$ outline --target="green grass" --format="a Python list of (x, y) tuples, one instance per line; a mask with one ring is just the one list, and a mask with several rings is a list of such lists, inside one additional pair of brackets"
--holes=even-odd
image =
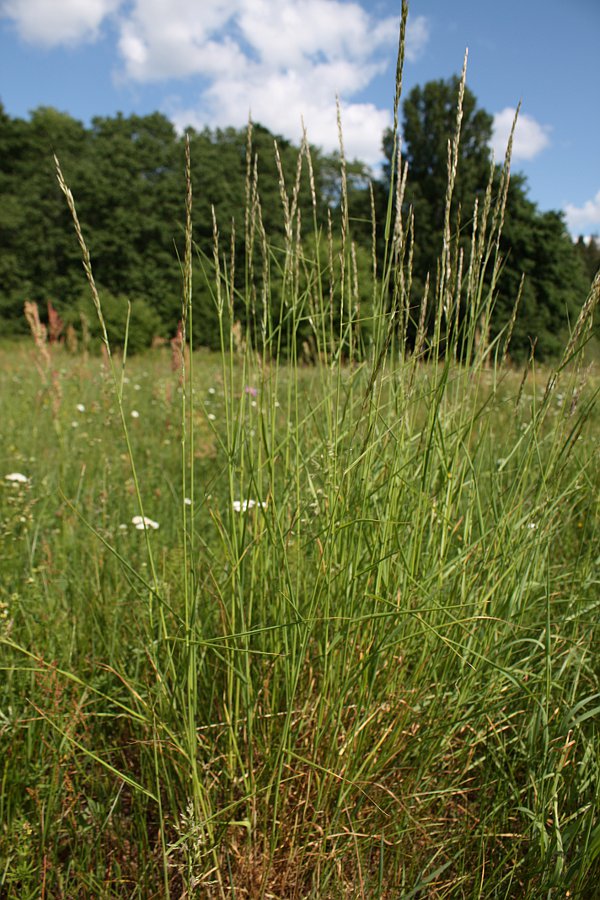
[[(130, 524), (138, 510), (128, 456), (103, 364), (53, 353), (57, 382), (46, 390), (32, 370), (31, 349), (2, 353), (3, 464), (30, 477), (26, 485), (3, 483), (0, 504), (4, 552), (0, 565), (3, 611), (2, 759), (3, 889), (10, 897), (61, 896), (153, 896), (196, 884), (202, 894), (300, 896), (382, 895), (534, 896), (551, 889), (585, 890), (597, 868), (598, 546), (598, 417), (595, 411), (574, 443), (593, 383), (586, 387), (572, 416), (568, 392), (539, 412), (546, 375), (529, 376), (517, 408), (520, 373), (480, 371), (477, 382), (460, 369), (422, 365), (407, 397), (405, 371), (396, 366), (378, 380), (376, 407), (362, 403), (369, 379), (366, 368), (252, 370), (243, 358), (233, 360), (233, 383), (224, 382), (218, 356), (199, 353), (194, 362), (194, 507), (182, 505), (180, 450), (182, 434), (178, 378), (165, 351), (129, 361), (123, 399), (146, 514), (161, 525), (146, 536)], [(237, 514), (231, 500), (249, 497), (267, 503)], [(183, 510), (189, 546), (185, 578)]]
[[(249, 168), (247, 237), (256, 253), (247, 257), (247, 292), (233, 298), (230, 265), (217, 244), (211, 282), (222, 326), (222, 353), (172, 357), (165, 349), (129, 359), (68, 354), (63, 347), (0, 346), (1, 471), (0, 894), (9, 898), (60, 897), (526, 897), (593, 896), (600, 870), (598, 710), (600, 706), (598, 633), (600, 496), (598, 374), (582, 365), (582, 353), (598, 292), (597, 281), (562, 359), (554, 369), (514, 371), (505, 359), (506, 330), (491, 346), (485, 338), (493, 304), (503, 197), (487, 199), (461, 283), (448, 221), (439, 279), (430, 287), (431, 333), (419, 329), (420, 298), (410, 298), (410, 225), (390, 213), (386, 228), (388, 252), (368, 313), (357, 308), (349, 215), (342, 215), (340, 260), (328, 267), (317, 226), (304, 238), (295, 218), (294, 189), (281, 188), (286, 247), (276, 252), (261, 231), (259, 203)], [(190, 333), (193, 311), (189, 215), (181, 313)], [(250, 334), (230, 327), (233, 299), (260, 313)], [(314, 366), (301, 365), (294, 336), (299, 326), (310, 329)], [(281, 308), (273, 317), (267, 299), (271, 268), (277, 271)], [(138, 531), (131, 522), (139, 514), (159, 524)], [(417, 350), (406, 350), (413, 314)], [(24, 484), (3, 478), (16, 471), (28, 477)], [(92, 291), (94, 273), (82, 247)], [(342, 299), (333, 317), (331, 294)]]

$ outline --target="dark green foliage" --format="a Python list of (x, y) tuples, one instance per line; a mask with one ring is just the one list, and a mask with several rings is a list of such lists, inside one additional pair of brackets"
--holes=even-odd
[(54, 175), (52, 154), (60, 147), (66, 173), (74, 179), (84, 171), (83, 163), (86, 132), (82, 125), (66, 115), (49, 108), (40, 108), (31, 115), (30, 121), (12, 120), (4, 114), (0, 115), (0, 247), (0, 308), (3, 318), (9, 320), (11, 329), (21, 326), (24, 299), (36, 300), (44, 306), (47, 299), (52, 299), (61, 310), (80, 294), (85, 283), (77, 246), (73, 239), (68, 213)]
[[(408, 178), (404, 200), (405, 216), (412, 209), (415, 220), (415, 241), (413, 263), (413, 277), (416, 290), (414, 302), (418, 305), (427, 274), (435, 285), (437, 265), (442, 249), (448, 173), (448, 142), (456, 131), (457, 104), (460, 80), (454, 76), (446, 81), (435, 81), (413, 88), (404, 102), (401, 142), (402, 163), (408, 163)], [(463, 114), (458, 161), (458, 173), (453, 195), (450, 221), (456, 225), (459, 210), (463, 229), (458, 239), (465, 248), (470, 237), (469, 221), (472, 215), (475, 198), (482, 198), (489, 178), (490, 166), (490, 151), (488, 146), (492, 133), (492, 116), (477, 107), (476, 97), (465, 87), (463, 102)], [(394, 143), (392, 131), (388, 130), (383, 137), (383, 152), (385, 156), (384, 179), (389, 184)], [(379, 194), (379, 220), (383, 218), (387, 200), (387, 190)]]
[(516, 321), (511, 344), (511, 354), (514, 359), (522, 361), (529, 354), (531, 342), (537, 338), (536, 355), (541, 358), (555, 357), (568, 339), (569, 328), (573, 326), (589, 287), (583, 265), (569, 236), (561, 214), (552, 211), (540, 213), (526, 195), (524, 178), (513, 175), (509, 190), (502, 248), (505, 260), (496, 307), (495, 327), (500, 329), (510, 317), (522, 272), (525, 277), (520, 313)]
[[(123, 348), (127, 334), (127, 353), (135, 353), (151, 346), (153, 338), (162, 331), (162, 323), (157, 311), (143, 296), (133, 297), (113, 294), (100, 288), (100, 296), (109, 340), (112, 347)], [(77, 305), (75, 316), (70, 310), (68, 322), (77, 328), (80, 322), (82, 312), (89, 324), (90, 334), (99, 344), (101, 337), (101, 329), (91, 300), (86, 292)]]
[[(404, 103), (403, 136), (403, 152), (409, 168), (409, 179), (406, 200), (414, 209), (417, 232), (415, 267), (417, 274), (421, 276), (427, 271), (434, 273), (442, 244), (447, 178), (448, 140), (455, 133), (459, 79), (455, 76), (447, 81), (434, 81), (413, 89)], [(492, 116), (477, 107), (476, 98), (469, 89), (465, 87), (458, 165), (458, 175), (454, 191), (451, 221), (455, 221), (460, 206), (463, 219), (468, 219), (472, 213), (475, 197), (482, 197), (489, 177), (490, 161), (489, 143), (492, 133)]]
[[(167, 339), (175, 334), (181, 314), (181, 267), (185, 195), (184, 142), (164, 115), (96, 117), (89, 128), (58, 110), (40, 107), (26, 120), (12, 119), (0, 105), (0, 320), (8, 333), (24, 332), (23, 302), (35, 299), (43, 311), (49, 299), (64, 320), (77, 324), (81, 299), (88, 290), (68, 209), (56, 183), (53, 154), (57, 155), (75, 200), (97, 281), (108, 293), (115, 323), (123, 323), (127, 297), (134, 300), (129, 347), (147, 346), (150, 328)], [(232, 318), (247, 326), (252, 342), (260, 343), (265, 289), (269, 297), (268, 314), (274, 324), (295, 329), (299, 349), (311, 337), (317, 300), (306, 282), (303, 314), (292, 323), (286, 317), (286, 277), (280, 266), (287, 238), (274, 143), (276, 139), (287, 196), (295, 194), (299, 148), (259, 125), (253, 125), (250, 161), (246, 129), (189, 130), (194, 194), (193, 233), (197, 249), (193, 338), (197, 344), (217, 349), (221, 338), (213, 286), (213, 208), (218, 226), (221, 270), (234, 275)], [(527, 196), (524, 178), (512, 176), (502, 245), (503, 267), (498, 285), (493, 333), (503, 329), (510, 317), (522, 272), (526, 275), (520, 315), (512, 337), (511, 356), (518, 360), (529, 353), (530, 341), (536, 338), (539, 358), (554, 356), (579, 308), (599, 261), (598, 244), (581, 242), (574, 248), (559, 214), (539, 212)], [(427, 272), (434, 287), (442, 243), (447, 176), (447, 140), (454, 131), (459, 80), (455, 77), (414, 88), (404, 103), (402, 154), (409, 166), (404, 212), (415, 211), (415, 236), (411, 317), (415, 320)], [(475, 96), (465, 89), (458, 169), (452, 204), (453, 241), (468, 250), (475, 197), (482, 201), (490, 170), (491, 115), (478, 108)], [(321, 235), (321, 266), (328, 264), (327, 215), (339, 235), (343, 210), (339, 154), (326, 155), (311, 147), (317, 203), (313, 206), (306, 159), (298, 183), (297, 202), (305, 234), (313, 230), (314, 220)], [(347, 163), (348, 224), (359, 272), (359, 318), (364, 321), (363, 337), (368, 338), (368, 298), (372, 293), (372, 211), (368, 169), (358, 161)], [(381, 179), (371, 181), (377, 222), (376, 247), (378, 270), (382, 271), (392, 136), (388, 131), (382, 142), (387, 161)], [(260, 204), (247, 214), (248, 172), (256, 174)], [(342, 302), (339, 287), (332, 294), (335, 303)]]
[(587, 278), (591, 282), (600, 268), (600, 239), (596, 234), (586, 241), (581, 235), (578, 239), (575, 246), (578, 254), (584, 265)]
[(165, 326), (172, 326), (173, 315), (177, 316), (180, 290), (176, 248), (181, 249), (181, 228), (185, 190), (181, 152), (172, 124), (162, 115), (157, 113), (144, 117), (94, 118), (89, 139), (89, 152), (95, 176), (80, 183), (75, 197), (85, 234), (89, 242), (96, 278), (115, 294), (142, 297), (152, 306)]
[[(549, 359), (558, 353), (586, 295), (589, 284), (561, 214), (554, 212), (541, 213), (528, 198), (525, 177), (512, 173), (510, 183), (501, 246), (502, 269), (496, 292), (495, 314), (492, 323), (492, 336), (502, 330), (510, 320), (522, 275), (525, 279), (519, 314), (513, 333), (510, 350), (513, 359), (521, 361), (528, 356), (532, 341), (537, 339), (536, 352), (537, 359)], [(404, 202), (406, 215), (412, 208), (415, 218), (415, 243), (413, 265), (414, 303), (418, 304), (427, 273), (433, 286), (436, 282), (438, 262), (442, 250), (448, 162), (448, 141), (455, 132), (459, 79), (455, 76), (446, 81), (433, 81), (412, 90), (404, 102), (402, 132), (402, 154), (408, 165), (408, 179)], [(477, 107), (476, 97), (465, 87), (457, 172), (450, 217), (453, 247), (462, 246), (467, 261), (476, 198), (480, 217), (492, 161), (489, 145), (492, 133), (492, 116)], [(382, 140), (387, 161), (383, 174), (389, 183), (393, 135), (388, 131)], [(499, 193), (500, 168), (497, 164), (494, 176), (493, 205)], [(385, 195), (380, 195), (379, 218), (384, 216)]]
[[(77, 321), (80, 299), (87, 289), (69, 213), (56, 182), (53, 154), (57, 155), (74, 196), (83, 232), (91, 254), (95, 278), (113, 298), (136, 298), (135, 309), (152, 311), (139, 338), (130, 333), (130, 347), (147, 344), (147, 328), (151, 322), (164, 338), (174, 335), (181, 315), (181, 267), (185, 194), (184, 142), (164, 115), (96, 117), (89, 130), (66, 114), (42, 107), (32, 113), (29, 121), (10, 118), (0, 107), (0, 316), (12, 333), (26, 330), (23, 318), (23, 301), (36, 300), (42, 310), (50, 298), (64, 320)], [(247, 170), (247, 130), (189, 131), (194, 191), (193, 232), (199, 255), (198, 270), (211, 277), (213, 252), (213, 207), (218, 225), (221, 257), (225, 268), (235, 271), (234, 317), (245, 323), (248, 316), (245, 297), (249, 262), (246, 256), (245, 214)], [(294, 190), (299, 149), (257, 124), (252, 129), (252, 167), (256, 161), (262, 221), (274, 254), (283, 249), (285, 232), (274, 143), (276, 139), (288, 194)], [(218, 348), (220, 338), (215, 303), (205, 274), (195, 283), (196, 311), (193, 338), (202, 346)], [(334, 187), (336, 166), (313, 148), (312, 158), (317, 184), (322, 167), (328, 192), (340, 194)], [(312, 204), (306, 164), (301, 179), (298, 201), (304, 220), (312, 220)], [(257, 237), (255, 267), (258, 282), (262, 268)], [(111, 302), (119, 312), (114, 321), (123, 319), (121, 308)], [(130, 325), (137, 329), (137, 312)]]

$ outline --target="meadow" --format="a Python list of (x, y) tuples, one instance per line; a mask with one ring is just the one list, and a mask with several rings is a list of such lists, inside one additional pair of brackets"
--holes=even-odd
[[(306, 238), (295, 216), (296, 186), (281, 185), (286, 246), (276, 253), (261, 232), (259, 194), (249, 166), (247, 291), (243, 299), (258, 324), (246, 332), (235, 319), (233, 279), (215, 226), (215, 257), (210, 274), (221, 327), (221, 353), (185, 349), (193, 315), (191, 184), (182, 275), (182, 333), (172, 344), (135, 357), (50, 343), (32, 318), (35, 340), (0, 346), (0, 526), (2, 538), (0, 565), (0, 895), (7, 898), (304, 897), (593, 897), (600, 871), (599, 762), (600, 659), (598, 646), (600, 494), (598, 372), (584, 360), (600, 284), (598, 276), (555, 366), (513, 368), (508, 351), (513, 319), (495, 339), (487, 339), (498, 271), (503, 192), (483, 203), (465, 263), (452, 246), (449, 218), (436, 282), (410, 313), (411, 223), (401, 221), (401, 176), (384, 227), (389, 251), (368, 314), (358, 309), (349, 215), (342, 219), (339, 259), (321, 264), (318, 229)], [(70, 192), (62, 180), (100, 323), (102, 307)], [(272, 265), (282, 286), (278, 320), (261, 301)], [(295, 339), (300, 323), (312, 329), (311, 362)], [(448, 209), (450, 204), (458, 129), (450, 150)]]

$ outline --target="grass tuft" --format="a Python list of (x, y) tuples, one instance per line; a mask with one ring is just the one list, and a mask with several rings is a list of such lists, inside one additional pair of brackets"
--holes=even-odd
[[(221, 244), (215, 214), (212, 290), (220, 328), (221, 353), (193, 349), (192, 187), (188, 144), (181, 323), (171, 345), (131, 359), (112, 352), (74, 200), (56, 161), (103, 334), (105, 361), (45, 343), (29, 308), (40, 369), (36, 376), (28, 346), (0, 347), (0, 415), (5, 428), (0, 513), (4, 549), (0, 563), (0, 822), (0, 892), (3, 897), (493, 897), (592, 896), (600, 872), (598, 594), (600, 516), (598, 374), (581, 363), (600, 287), (597, 277), (558, 366), (540, 371), (533, 355), (522, 373), (509, 367), (506, 354), (520, 300), (504, 332), (490, 342), (488, 334), (501, 258), (499, 250), (510, 167), (510, 144), (496, 201), (489, 190), (473, 214), (471, 244), (464, 256), (453, 244), (450, 214), (461, 128), (460, 90), (455, 134), (449, 140), (445, 228), (438, 269), (415, 298), (410, 270), (417, 226), (401, 209), (407, 174), (398, 146), (386, 222), (372, 222), (374, 248), (381, 228), (387, 248), (380, 271), (373, 253), (367, 304), (359, 280), (341, 141), (342, 209), (339, 235), (301, 220), (298, 196), (303, 177), (314, 183), (306, 137), (292, 186), (286, 184), (277, 149), (284, 241), (269, 240), (262, 221), (258, 170), (248, 127), (244, 263)], [(404, 3), (394, 117), (397, 124), (406, 20)]]

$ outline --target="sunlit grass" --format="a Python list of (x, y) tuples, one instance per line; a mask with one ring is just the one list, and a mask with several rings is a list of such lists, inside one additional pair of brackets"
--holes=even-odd
[[(58, 889), (110, 896), (136, 877), (139, 897), (155, 885), (164, 853), (172, 893), (196, 882), (200, 893), (218, 892), (214, 864), (221, 866), (222, 889), (280, 890), (280, 896), (337, 895), (361, 879), (365, 896), (411, 890), (422, 882), (429, 893), (470, 890), (483, 875), (505, 895), (536, 894), (540, 884), (587, 884), (592, 857), (597, 750), (593, 729), (597, 675), (598, 420), (596, 412), (568, 454), (596, 380), (587, 383), (571, 416), (572, 392), (559, 390), (542, 418), (539, 411), (549, 373), (531, 372), (521, 392), (521, 372), (481, 370), (476, 380), (458, 366), (448, 369), (440, 403), (436, 366), (422, 365), (407, 400), (405, 370), (390, 368), (378, 387), (377, 414), (363, 404), (369, 371), (341, 365), (339, 371), (280, 368), (274, 395), (272, 376), (235, 357), (233, 385), (223, 384), (219, 356), (201, 352), (194, 361), (195, 501), (192, 509), (180, 491), (180, 384), (164, 351), (129, 361), (123, 397), (130, 433), (147, 515), (161, 527), (148, 533), (159, 583), (161, 615), (147, 602), (151, 584), (144, 534), (131, 521), (138, 513), (128, 457), (101, 360), (82, 361), (55, 349), (61, 396), (58, 416), (48, 387), (31, 371), (31, 348), (1, 354), (5, 473), (21, 472), (29, 481), (2, 484), (2, 626), (5, 644), (3, 819), (10, 835), (5, 882), (10, 896), (36, 896), (42, 876), (39, 859), (54, 859), (46, 878)], [(198, 675), (196, 709), (198, 772), (208, 823), (195, 812), (185, 745), (185, 646), (181, 504), (190, 512), (197, 555), (189, 561)], [(236, 412), (227, 428), (226, 403)]]
[[(232, 260), (216, 235), (211, 281), (221, 326), (222, 352), (181, 354), (193, 317), (191, 187), (188, 183), (187, 253), (182, 263), (182, 342), (132, 359), (72, 354), (39, 340), (0, 348), (0, 534), (0, 625), (3, 677), (0, 687), (0, 884), (3, 897), (537, 897), (593, 894), (600, 849), (598, 813), (599, 418), (595, 403), (599, 376), (581, 361), (598, 294), (597, 280), (561, 361), (553, 368), (513, 370), (505, 353), (511, 325), (490, 345), (486, 330), (493, 307), (508, 160), (497, 206), (487, 197), (465, 280), (460, 280), (448, 221), (439, 275), (423, 298), (410, 296), (411, 224), (389, 209), (385, 268), (374, 281), (372, 307), (359, 308), (349, 211), (344, 209), (338, 244), (315, 227), (304, 234), (295, 203), (298, 185), (281, 185), (285, 248), (274, 249), (262, 230), (258, 187), (249, 164), (245, 312), (247, 331), (236, 317), (241, 299), (232, 286)], [(296, 334), (308, 328), (311, 365), (303, 364)], [(450, 144), (450, 205), (457, 142)], [(268, 292), (275, 284), (280, 307), (273, 313)], [(81, 247), (93, 291), (92, 261)], [(311, 168), (306, 144), (300, 165)]]

